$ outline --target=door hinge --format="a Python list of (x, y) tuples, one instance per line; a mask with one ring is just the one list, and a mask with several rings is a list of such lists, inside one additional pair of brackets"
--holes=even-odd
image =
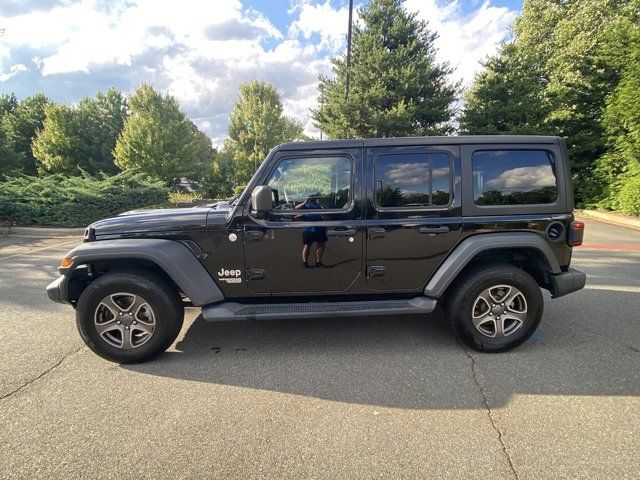
[(254, 241), (258, 241), (263, 239), (264, 237), (264, 232), (257, 230), (249, 230), (245, 231), (245, 237), (247, 242)]
[(254, 280), (263, 279), (267, 276), (264, 269), (256, 268), (252, 268), (254, 269), (246, 269), (245, 273), (247, 281), (248, 280)]
[(385, 273), (385, 267), (383, 266), (368, 266), (366, 271), (367, 275), (367, 278), (370, 278), (379, 276), (383, 276)]

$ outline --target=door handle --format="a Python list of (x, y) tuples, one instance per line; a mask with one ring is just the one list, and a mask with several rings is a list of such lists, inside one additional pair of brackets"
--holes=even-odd
[(375, 238), (384, 237), (386, 233), (386, 229), (382, 227), (369, 227), (368, 229), (370, 236), (371, 239)]
[(370, 278), (380, 276), (384, 276), (385, 274), (385, 267), (383, 266), (368, 266), (366, 270), (367, 274), (367, 278)]
[(331, 229), (327, 231), (327, 235), (330, 236), (334, 237), (347, 236), (352, 236), (356, 235), (356, 230), (354, 229)]
[(249, 230), (245, 231), (245, 237), (247, 242), (254, 241), (258, 241), (263, 239), (264, 237), (264, 232), (257, 230)]
[(446, 233), (450, 231), (449, 227), (447, 226), (434, 226), (436, 227), (423, 226), (418, 229), (419, 234), (435, 234)]

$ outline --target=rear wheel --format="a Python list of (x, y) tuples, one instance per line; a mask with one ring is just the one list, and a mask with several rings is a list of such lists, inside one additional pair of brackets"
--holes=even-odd
[(182, 326), (184, 314), (184, 308), (176, 289), (160, 276), (142, 271), (116, 271), (102, 275), (88, 286), (79, 299), (76, 312), (76, 321), (81, 336), (87, 345), (96, 353), (106, 359), (121, 363), (130, 363), (146, 360), (167, 349), (176, 338)]
[(528, 339), (539, 325), (543, 311), (543, 298), (539, 287), (534, 279), (523, 270), (508, 264), (490, 264), (477, 267), (465, 273), (463, 278), (456, 284), (446, 298), (446, 306), (447, 316), (456, 334), (469, 346), (482, 352), (500, 352), (509, 350), (519, 345)]

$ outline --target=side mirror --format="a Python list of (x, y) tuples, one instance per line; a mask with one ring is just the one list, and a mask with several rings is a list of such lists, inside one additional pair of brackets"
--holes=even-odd
[(251, 205), (252, 213), (262, 216), (271, 210), (273, 206), (273, 197), (272, 188), (269, 186), (256, 186), (251, 195)]

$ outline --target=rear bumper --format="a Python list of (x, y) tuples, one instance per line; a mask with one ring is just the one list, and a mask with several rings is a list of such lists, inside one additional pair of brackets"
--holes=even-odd
[(579, 290), (585, 287), (586, 279), (586, 275), (582, 272), (573, 268), (569, 268), (567, 271), (559, 273), (560, 274), (551, 275), (552, 287), (551, 291), (553, 298), (557, 298)]
[(58, 303), (69, 304), (68, 287), (68, 276), (61, 276), (55, 280), (48, 285), (46, 289), (49, 299), (53, 301)]

